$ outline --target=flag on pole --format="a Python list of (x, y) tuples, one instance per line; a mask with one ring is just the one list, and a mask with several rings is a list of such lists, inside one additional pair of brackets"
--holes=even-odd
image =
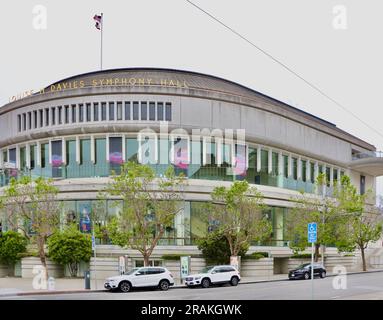
[(93, 19), (96, 21), (95, 27), (99, 30), (101, 30), (102, 24), (102, 16), (100, 15), (96, 15), (98, 14), (94, 15)]

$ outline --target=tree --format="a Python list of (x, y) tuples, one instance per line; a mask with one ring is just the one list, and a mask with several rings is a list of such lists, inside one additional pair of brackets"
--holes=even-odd
[[(341, 243), (344, 238), (344, 231), (343, 227), (345, 217), (340, 214), (340, 208), (337, 200), (338, 194), (338, 189), (335, 185), (333, 197), (323, 197), (311, 194), (309, 195), (302, 193), (297, 197), (293, 199), (297, 204), (291, 211), (287, 219), (287, 231), (290, 242), (290, 248), (296, 253), (305, 250), (308, 244), (307, 231), (307, 227), (308, 223), (317, 222), (317, 240), (315, 244), (315, 251), (314, 258), (317, 263), (319, 256), (319, 249), (322, 244), (324, 246), (332, 244), (345, 246)], [(327, 184), (326, 178), (326, 174), (321, 174), (317, 177), (316, 186), (319, 190)]]
[(107, 187), (106, 192), (110, 195), (115, 197), (122, 198), (124, 203), (122, 212), (120, 216), (114, 218), (108, 225), (108, 233), (112, 243), (122, 246), (127, 246), (140, 252), (144, 259), (144, 266), (149, 265), (149, 259), (154, 249), (168, 227), (173, 225), (176, 214), (182, 210), (182, 204), (183, 190), (185, 183), (184, 176), (176, 176), (173, 167), (169, 167), (166, 171), (163, 177), (156, 178), (154, 170), (149, 166), (128, 162), (122, 166), (120, 175), (113, 177), (113, 181)]
[[(198, 249), (202, 251), (202, 254), (206, 260), (207, 264), (228, 264), (230, 261), (230, 256), (231, 254), (229, 242), (224, 234), (218, 231), (215, 231), (210, 233), (204, 238), (197, 240)], [(244, 243), (238, 254), (238, 255), (243, 256), (245, 255), (249, 247), (248, 243)]]
[(67, 226), (61, 231), (56, 231), (48, 240), (48, 250), (50, 258), (54, 261), (62, 265), (68, 265), (71, 276), (73, 277), (77, 276), (78, 266), (81, 261), (87, 262), (90, 260), (92, 253), (92, 244), (90, 235), (81, 233), (75, 224)]
[(9, 224), (13, 230), (22, 230), (25, 236), (36, 244), (41, 263), (45, 271), (44, 275), (47, 280), (48, 277), (45, 248), (48, 237), (52, 234), (59, 224), (60, 206), (57, 200), (58, 189), (53, 184), (53, 180), (47, 180), (43, 178), (39, 178), (33, 181), (30, 177), (25, 176), (17, 180), (13, 178), (8, 186), (4, 190), (3, 196), (1, 201), (2, 205), (6, 210), (7, 218)]
[(229, 244), (231, 256), (238, 256), (243, 247), (250, 244), (251, 241), (262, 241), (268, 238), (273, 230), (270, 222), (267, 217), (263, 214), (262, 209), (264, 209), (263, 196), (255, 187), (251, 188), (247, 181), (236, 181), (228, 188), (222, 186), (214, 188), (212, 193), (211, 212), (212, 216), (218, 223), (217, 230), (225, 236)]
[(11, 231), (4, 232), (0, 238), (0, 262), (8, 265), (10, 270), (13, 265), (20, 259), (20, 254), (26, 252), (27, 240), (24, 236), (19, 233), (9, 230)]
[(351, 250), (357, 248), (360, 250), (362, 259), (363, 271), (367, 271), (367, 265), (365, 255), (365, 250), (370, 242), (377, 241), (382, 235), (382, 227), (383, 217), (378, 207), (372, 208), (374, 207), (366, 205), (366, 200), (369, 196), (371, 192), (370, 190), (366, 193), (362, 195), (358, 193), (355, 187), (351, 183), (349, 177), (343, 176), (341, 183), (341, 187), (338, 196), (339, 208), (345, 218), (341, 227), (344, 231), (344, 238), (340, 240), (345, 244), (345, 247)]

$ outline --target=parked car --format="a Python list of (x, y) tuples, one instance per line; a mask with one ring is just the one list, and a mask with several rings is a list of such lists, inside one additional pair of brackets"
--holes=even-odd
[(207, 288), (211, 285), (216, 284), (222, 284), (229, 283), (233, 286), (237, 286), (240, 280), (240, 273), (233, 266), (227, 265), (222, 265), (218, 266), (209, 266), (203, 269), (200, 274), (195, 274), (189, 275), (185, 278), (185, 282), (186, 286), (190, 287), (197, 286), (202, 286), (203, 288)]
[[(306, 263), (301, 265), (295, 269), (290, 271), (288, 276), (290, 280), (293, 279), (306, 279), (306, 280), (311, 278), (311, 263)], [(316, 275), (322, 278), (325, 278), (326, 274), (326, 270), (323, 265), (318, 263), (313, 263), (314, 269), (314, 279)]]
[(170, 286), (174, 286), (174, 281), (173, 276), (166, 268), (162, 267), (142, 267), (140, 268), (136, 268), (125, 274), (118, 276), (110, 277), (106, 279), (104, 286), (107, 290), (116, 290), (118, 289), (123, 292), (129, 292), (132, 288), (141, 287), (156, 287), (164, 291), (168, 290)]

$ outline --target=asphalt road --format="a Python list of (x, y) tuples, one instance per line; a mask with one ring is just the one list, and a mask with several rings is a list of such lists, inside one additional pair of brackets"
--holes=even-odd
[[(249, 284), (241, 284), (236, 287), (227, 286), (213, 287), (207, 289), (197, 288), (190, 289), (188, 288), (171, 289), (167, 292), (163, 292), (158, 290), (140, 290), (127, 293), (111, 292), (84, 293), (68, 294), (58, 294), (27, 296), (5, 297), (0, 299), (35, 300), (115, 300), (223, 300), (227, 299), (242, 300), (298, 300), (311, 299), (311, 280), (294, 280), (292, 281), (285, 281)], [(338, 289), (334, 288), (334, 282), (339, 285), (338, 279), (334, 277), (328, 277), (324, 279), (314, 279), (314, 299), (322, 300), (343, 299), (360, 299), (383, 300), (383, 272), (347, 275), (347, 288), (343, 289)]]

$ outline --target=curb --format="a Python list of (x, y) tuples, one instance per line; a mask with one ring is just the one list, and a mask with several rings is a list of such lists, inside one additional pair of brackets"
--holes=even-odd
[[(87, 289), (81, 289), (77, 290), (62, 290), (40, 291), (27, 291), (23, 292), (11, 293), (0, 294), (0, 299), (3, 297), (27, 296), (40, 295), (46, 295), (65, 294), (88, 293), (92, 293), (109, 292), (108, 290), (102, 289), (95, 290)], [(238, 283), (241, 285), (261, 283), (280, 282), (285, 281), (289, 281), (288, 277), (283, 279), (258, 280), (250, 280)], [(373, 270), (371, 271), (360, 271), (347, 273), (346, 275), (366, 274), (371, 273), (376, 273), (383, 272), (383, 270)], [(188, 288), (184, 285), (176, 285), (170, 288), (173, 289), (179, 289)], [(339, 274), (328, 274), (327, 277), (334, 277)]]

